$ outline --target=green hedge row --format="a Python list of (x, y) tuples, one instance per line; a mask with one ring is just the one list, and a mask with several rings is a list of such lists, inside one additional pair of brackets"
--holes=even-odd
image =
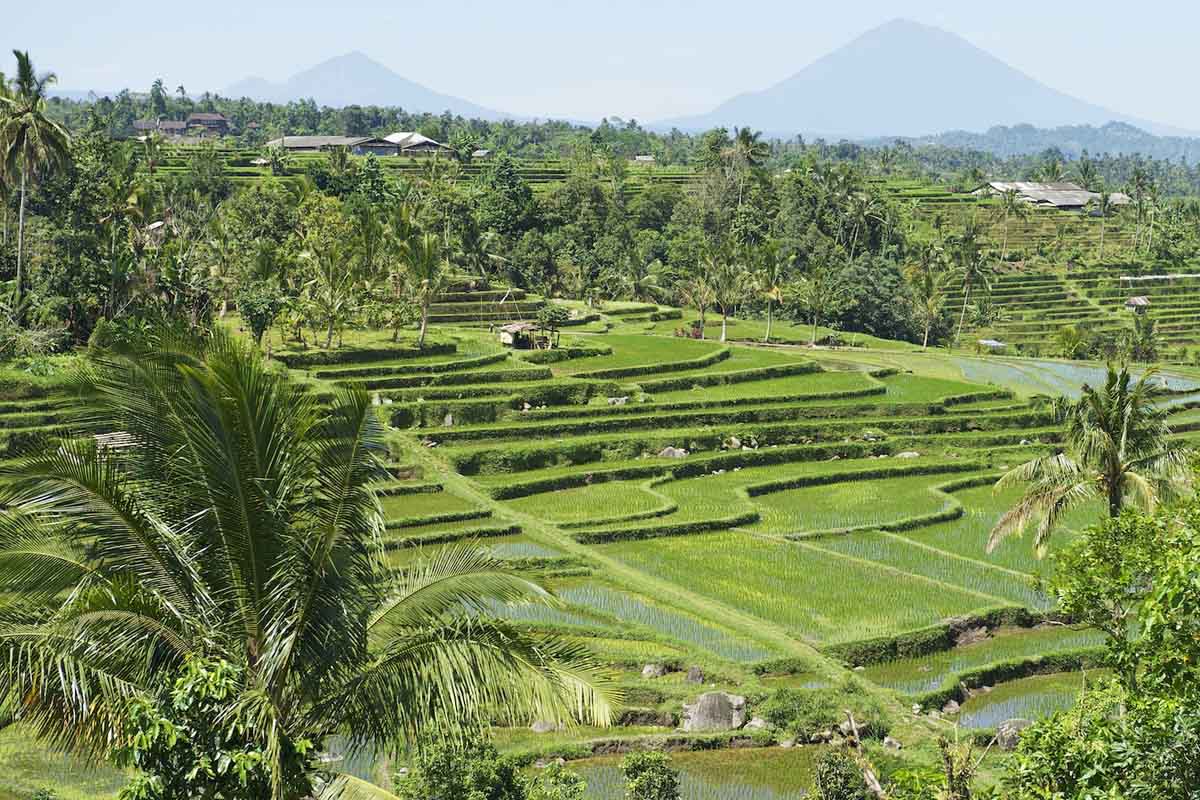
[(392, 530), (430, 525), (465, 521), (486, 518), (491, 516), (491, 510), (481, 508), (454, 512), (447, 512), (417, 517), (391, 519), (386, 521), (385, 526), (388, 530)]
[[(590, 418), (522, 424), (512, 421), (492, 426), (431, 433), (431, 438), (447, 443), (485, 439), (536, 437), (549, 438), (586, 434), (599, 434), (655, 428), (660, 429), (758, 423), (772, 423), (814, 418), (834, 419), (859, 415), (881, 410), (894, 412), (896, 416), (927, 414), (931, 410), (940, 412), (942, 408), (919, 404), (904, 408), (900, 406), (816, 407), (805, 405), (774, 405), (761, 408), (743, 408), (674, 412), (666, 414), (660, 412), (637, 415), (619, 413), (611, 417)], [(634, 405), (646, 412), (646, 407)]]
[(844, 443), (794, 446), (745, 451), (733, 451), (686, 459), (677, 466), (658, 463), (576, 473), (548, 478), (527, 480), (490, 488), (490, 495), (496, 499), (509, 499), (612, 480), (624, 480), (653, 477), (665, 473), (676, 478), (693, 477), (720, 469), (731, 470), (735, 468), (807, 461), (827, 460), (831, 458), (860, 458), (890, 452), (891, 445), (882, 442), (872, 443)]
[(726, 372), (652, 380), (639, 382), (641, 389), (648, 393), (684, 390), (696, 387), (707, 387), (757, 381), (818, 372), (823, 371), (819, 365), (812, 362), (798, 362), (795, 364), (781, 365)]
[(476, 384), (503, 383), (551, 379), (552, 373), (548, 367), (524, 367), (518, 368), (461, 372), (451, 372), (426, 375), (418, 375), (348, 381), (346, 385), (357, 385), (369, 390)]
[(456, 352), (457, 346), (452, 343), (431, 343), (420, 349), (411, 346), (384, 348), (346, 348), (330, 351), (321, 351), (276, 353), (275, 357), (291, 369), (306, 369), (314, 367), (408, 358), (413, 358), (434, 355), (450, 355)]
[(419, 494), (434, 494), (444, 491), (443, 484), (431, 482), (412, 482), (405, 483), (388, 484), (375, 489), (375, 494), (380, 497), (389, 497)]
[(488, 526), (450, 531), (436, 532), (399, 538), (389, 538), (384, 541), (384, 550), (393, 551), (408, 548), (450, 543), (465, 540), (494, 538), (522, 533), (519, 525), (512, 525)]
[(504, 410), (513, 403), (510, 397), (493, 398), (474, 400), (437, 400), (386, 404), (382, 406), (388, 423), (395, 428), (430, 427), (444, 426), (449, 418), (452, 424), (482, 424), (497, 421)]
[(570, 346), (546, 350), (533, 350), (519, 351), (514, 354), (520, 360), (536, 364), (551, 364), (574, 359), (612, 355), (613, 349), (608, 346), (594, 346), (590, 347), (578, 346)]
[(648, 315), (648, 321), (654, 322), (672, 320), (681, 320), (683, 316), (682, 310), (677, 308), (670, 308), (672, 309), (661, 310), (653, 312)]
[(895, 636), (879, 637), (823, 647), (826, 654), (856, 666), (860, 666), (922, 656), (953, 649), (958, 635), (964, 630), (982, 626), (993, 628), (1003, 626), (1031, 627), (1045, 620), (1045, 616), (1017, 606), (1000, 606), (971, 615), (950, 620)]
[(774, 480), (747, 486), (746, 491), (749, 498), (794, 489), (839, 483), (927, 475), (936, 475), (985, 469), (987, 465), (974, 461), (955, 461), (949, 462), (918, 464), (892, 463), (875, 467), (823, 474), (799, 476), (791, 478)]
[(365, 367), (331, 370), (319, 370), (313, 374), (318, 379), (338, 380), (387, 376), (425, 375), (474, 369), (507, 360), (508, 354), (501, 352), (452, 361), (423, 364)]
[(720, 362), (730, 357), (732, 351), (726, 346), (711, 353), (697, 358), (672, 362), (596, 370), (577, 373), (573, 377), (581, 378), (607, 380), (616, 380), (653, 374), (684, 371), (703, 368)]
[(524, 299), (526, 295), (525, 289), (495, 289), (461, 292), (448, 292), (438, 295), (436, 299), (436, 303), (456, 303), (498, 301), (503, 300), (520, 301)]
[(726, 517), (680, 523), (671, 523), (659, 525), (651, 525), (611, 530), (586, 530), (573, 532), (571, 537), (583, 544), (596, 544), (696, 534), (716, 530), (724, 530), (742, 525), (751, 524), (759, 520), (759, 514), (755, 512), (746, 512)]
[(1031, 676), (1076, 671), (1100, 667), (1105, 664), (1105, 648), (1080, 648), (1021, 659), (1014, 659), (997, 662), (981, 667), (948, 675), (938, 689), (912, 696), (913, 703), (925, 708), (941, 708), (951, 700), (961, 703), (967, 699), (969, 689), (991, 686)]

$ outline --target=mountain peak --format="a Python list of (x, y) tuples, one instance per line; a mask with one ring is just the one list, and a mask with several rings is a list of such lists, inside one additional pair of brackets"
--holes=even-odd
[(1087, 103), (1046, 86), (954, 33), (906, 18), (896, 18), (870, 29), (843, 46), (813, 61), (798, 73), (765, 90), (736, 96), (705, 115), (662, 123), (692, 130), (744, 124), (787, 139), (797, 134), (835, 138), (868, 138), (882, 136), (921, 136), (950, 130), (979, 131), (1024, 123), (1043, 128), (1083, 124), (1102, 125), (1111, 121), (1127, 122), (1158, 132), (1166, 129)]
[(282, 83), (274, 83), (258, 78), (247, 78), (228, 87), (222, 94), (280, 103), (302, 99), (311, 99), (320, 105), (335, 107), (354, 105), (398, 106), (410, 112), (439, 114), (448, 111), (468, 118), (499, 119), (504, 115), (459, 98), (439, 93), (396, 73), (385, 65), (357, 49), (328, 59), (293, 75)]

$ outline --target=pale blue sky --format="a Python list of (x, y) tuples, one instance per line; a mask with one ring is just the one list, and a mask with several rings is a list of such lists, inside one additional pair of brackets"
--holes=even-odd
[[(802, 0), (506, 0), (502, 2), (379, 0), (337, 2), (306, 0), (184, 0), (56, 0), (44, 3), (4, 0), (0, 9), (0, 47), (30, 49), (39, 68), (57, 71), (62, 89), (145, 89), (156, 75), (193, 92), (221, 88), (249, 74), (277, 80), (332, 56), (356, 49), (430, 88), (511, 113), (596, 119), (605, 114), (649, 120), (708, 110), (733, 94), (774, 84), (869, 28), (899, 16), (954, 31), (1052, 87), (1130, 115), (1200, 131), (1200, 106), (1195, 100), (1200, 4), (1192, 0), (1090, 1), (1009, 0), (987, 4), (972, 0), (856, 0), (809, 2)], [(5, 58), (0, 69), (13, 69)]]

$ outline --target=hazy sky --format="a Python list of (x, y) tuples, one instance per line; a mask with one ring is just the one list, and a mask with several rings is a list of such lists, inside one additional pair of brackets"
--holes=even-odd
[[(1056, 2), (1021, 0), (985, 4), (976, 0), (855, 0), (817, 3), (800, 0), (504, 0), (315, 2), (311, 0), (207, 0), (181, 3), (140, 0), (56, 0), (44, 3), (4, 0), (0, 12), (0, 47), (30, 49), (39, 68), (57, 71), (61, 89), (146, 89), (156, 75), (193, 93), (220, 88), (251, 74), (277, 81), (332, 56), (357, 49), (427, 87), (510, 113), (596, 119), (605, 115), (651, 120), (708, 110), (733, 94), (769, 86), (870, 28), (900, 16), (954, 31), (1050, 86), (1122, 113), (1200, 131), (1200, 105), (1194, 101), (1200, 4), (1192, 0)], [(0, 68), (12, 72), (11, 58), (4, 58)]]

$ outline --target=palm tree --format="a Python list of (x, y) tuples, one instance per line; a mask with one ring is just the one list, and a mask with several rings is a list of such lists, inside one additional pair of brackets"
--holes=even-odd
[(847, 213), (852, 226), (852, 235), (849, 250), (849, 260), (853, 262), (860, 233), (868, 227), (871, 221), (880, 219), (881, 207), (879, 202), (873, 195), (863, 192), (856, 192), (849, 197)]
[(164, 137), (157, 131), (153, 131), (144, 138), (143, 143), (145, 161), (150, 178), (153, 179), (156, 168), (161, 162), (165, 153)]
[(705, 339), (706, 311), (715, 304), (715, 293), (706, 273), (703, 271), (699, 274), (691, 276), (682, 282), (678, 289), (683, 306), (695, 307), (699, 315), (700, 332), (700, 338)]
[(64, 163), (69, 158), (69, 137), (65, 130), (46, 115), (47, 90), (57, 79), (53, 73), (37, 75), (27, 52), (13, 50), (17, 63), (17, 75), (7, 96), (0, 96), (0, 150), (7, 173), (19, 176), (19, 198), (17, 257), (14, 301), (18, 322), (23, 319), (25, 270), (24, 257), (25, 213), (28, 190), (39, 174)]
[(945, 294), (942, 287), (945, 264), (945, 254), (942, 248), (935, 243), (930, 243), (919, 249), (917, 259), (906, 268), (906, 275), (918, 302), (916, 310), (923, 327), (923, 339), (922, 350), (927, 350), (931, 329), (940, 317), (945, 305)]
[(439, 236), (426, 233), (415, 238), (412, 242), (407, 255), (406, 266), (409, 290), (420, 312), (420, 325), (418, 341), (418, 349), (424, 346), (431, 306), (438, 296), (444, 293), (450, 282), (450, 266)]
[(1007, 535), (1024, 530), (1030, 523), (1038, 523), (1034, 542), (1040, 558), (1046, 551), (1049, 538), (1059, 519), (1069, 508), (1098, 499), (1105, 503), (1109, 517), (1116, 517), (1128, 503), (1150, 511), (1160, 502), (1170, 500), (1186, 488), (1188, 451), (1171, 443), (1166, 408), (1155, 402), (1160, 391), (1153, 381), (1155, 370), (1149, 370), (1135, 382), (1127, 366), (1116, 369), (1110, 365), (1102, 390), (1084, 384), (1080, 399), (1060, 409), (1066, 425), (1063, 450), (1053, 455), (1036, 458), (1007, 472), (996, 484), (997, 491), (1015, 485), (1027, 485), (1023, 498), (997, 522), (989, 537), (988, 550), (993, 550)]
[(995, 216), (999, 217), (1003, 227), (1002, 259), (1007, 258), (1007, 252), (1009, 233), (1009, 225), (1011, 217), (1024, 218), (1028, 215), (1028, 207), (1016, 189), (1010, 189), (1002, 192), (998, 197), (997, 205), (995, 207)]
[(1101, 187), (1097, 197), (1088, 204), (1092, 214), (1100, 218), (1099, 260), (1103, 262), (1104, 254), (1104, 245), (1106, 225), (1106, 220), (1112, 213), (1114, 206), (1112, 195)]
[(722, 323), (720, 341), (724, 343), (727, 339), (727, 329), (728, 319), (739, 301), (744, 299), (748, 285), (746, 267), (742, 261), (728, 253), (710, 255), (706, 261), (706, 279), (712, 292), (713, 302), (722, 315)]
[[(0, 697), (6, 711), (52, 744), (99, 756), (127, 746), (130, 712), (172, 688), (185, 665), (199, 659), (228, 663), (240, 676), (223, 709), (223, 722), (265, 761), (239, 765), (265, 774), (275, 800), (314, 797), (314, 760), (305, 747), (342, 735), (355, 747), (389, 748), (432, 724), (450, 726), (491, 717), (610, 723), (615, 693), (586, 652), (551, 637), (538, 637), (489, 616), (494, 604), (553, 601), (545, 589), (479, 552), (451, 548), (393, 580), (384, 570), (378, 541), (385, 523), (371, 483), (387, 478), (385, 436), (365, 391), (340, 390), (324, 406), (311, 392), (268, 366), (254, 350), (217, 331), (206, 345), (169, 342), (136, 356), (100, 355), (80, 380), (92, 412), (78, 422), (83, 433), (120, 434), (121, 447), (100, 446), (89, 436), (4, 467), (0, 527), (0, 582), (6, 601), (0, 620)], [(359, 786), (345, 776), (334, 785), (350, 794)]]
[(776, 242), (768, 242), (761, 250), (758, 266), (752, 276), (756, 289), (767, 302), (766, 326), (763, 341), (769, 343), (772, 330), (774, 304), (782, 303), (784, 286), (796, 260), (795, 253), (785, 255)]
[(845, 289), (836, 271), (827, 262), (817, 261), (810, 265), (807, 273), (798, 279), (790, 292), (801, 312), (811, 320), (812, 326), (810, 341), (810, 347), (815, 347), (819, 324), (822, 319), (828, 319), (841, 312), (847, 303)]
[(1098, 177), (1098, 172), (1094, 163), (1086, 154), (1078, 161), (1076, 168), (1076, 172), (1080, 185), (1086, 190), (1091, 191), (1096, 184)]
[(955, 338), (955, 346), (959, 342), (963, 331), (969, 299), (972, 289), (979, 287), (989, 291), (991, 287), (991, 267), (982, 250), (981, 241), (982, 229), (973, 218), (967, 221), (961, 233), (955, 237), (953, 244), (956, 270), (960, 278), (963, 292), (963, 301), (958, 328)]

